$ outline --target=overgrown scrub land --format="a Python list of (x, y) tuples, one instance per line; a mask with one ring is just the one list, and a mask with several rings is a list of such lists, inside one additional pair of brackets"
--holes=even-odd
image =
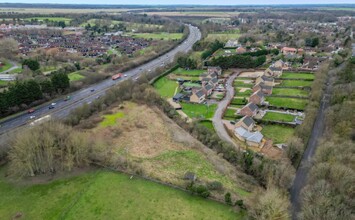
[(348, 95), (355, 93), (354, 85), (355, 79), (355, 59), (346, 61), (345, 67), (334, 76), (335, 80), (331, 99), (331, 106), (327, 109), (325, 137), (320, 143), (316, 152), (313, 166), (309, 175), (309, 181), (303, 192), (303, 198), (301, 219), (354, 219), (353, 204), (354, 192), (352, 186), (355, 181), (355, 173), (354, 169), (355, 165), (354, 159), (355, 147), (354, 141), (355, 119), (353, 116), (353, 110), (355, 107), (355, 99), (353, 95)]
[(0, 208), (0, 215), (2, 219), (11, 219), (15, 217), (27, 219), (109, 219), (115, 219), (119, 216), (124, 219), (128, 219), (143, 218), (150, 219), (159, 217), (165, 219), (177, 218), (190, 219), (199, 218), (208, 219), (211, 215), (216, 219), (238, 219), (242, 216), (235, 212), (231, 207), (188, 194), (182, 191), (141, 179), (138, 176), (131, 179), (128, 175), (101, 170), (89, 171), (73, 177), (68, 177), (57, 180), (46, 182), (42, 180), (41, 184), (32, 184), (31, 180), (25, 181), (20, 185), (9, 182), (4, 178), (5, 168), (0, 168), (0, 191), (1, 195)]

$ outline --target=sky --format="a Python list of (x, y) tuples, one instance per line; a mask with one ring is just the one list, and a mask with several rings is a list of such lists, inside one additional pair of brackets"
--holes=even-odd
[(125, 5), (129, 4), (158, 5), (185, 4), (206, 5), (253, 5), (268, 4), (266, 5), (275, 4), (341, 4), (345, 3), (346, 4), (351, 4), (349, 3), (355, 4), (355, 0), (311, 0), (313, 1), (307, 0), (296, 0), (298, 1), (290, 0), (255, 0), (251, 1), (239, 0), (129, 0), (131, 1), (123, 0), (64, 0), (0, 0), (0, 4), (5, 2), (10, 3), (47, 3), (70, 4), (114, 4)]

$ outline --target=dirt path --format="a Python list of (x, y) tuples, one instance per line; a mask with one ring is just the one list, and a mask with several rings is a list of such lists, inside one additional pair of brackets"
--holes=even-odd
[(330, 99), (332, 91), (332, 85), (330, 82), (330, 75), (333, 75), (335, 71), (337, 71), (343, 67), (340, 67), (336, 69), (329, 72), (327, 81), (327, 85), (322, 98), (321, 103), (316, 120), (313, 126), (311, 136), (308, 142), (307, 147), (303, 155), (301, 162), (299, 166), (290, 192), (291, 196), (291, 202), (293, 207), (292, 212), (292, 220), (298, 220), (298, 215), (301, 210), (301, 204), (300, 195), (303, 188), (307, 183), (308, 174), (312, 166), (312, 159), (316, 151), (318, 145), (318, 141), (322, 136), (324, 131), (325, 125), (325, 110), (329, 107)]
[(215, 129), (217, 134), (221, 139), (230, 143), (238, 148), (240, 147), (232, 140), (227, 131), (225, 130), (222, 119), (224, 110), (228, 105), (230, 101), (234, 96), (235, 90), (234, 92), (233, 82), (234, 80), (240, 72), (239, 69), (237, 72), (230, 76), (226, 83), (226, 95), (224, 99), (219, 102), (215, 113), (212, 119), (213, 125)]

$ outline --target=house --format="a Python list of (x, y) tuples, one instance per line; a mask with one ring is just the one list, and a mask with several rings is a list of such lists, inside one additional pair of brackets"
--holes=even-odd
[(253, 103), (257, 105), (260, 105), (264, 103), (265, 99), (265, 97), (262, 91), (260, 90), (259, 90), (255, 92), (249, 97), (249, 102)]
[(184, 98), (184, 94), (180, 93), (178, 93), (173, 97), (173, 101), (176, 102), (178, 102), (182, 100)]
[(257, 84), (262, 83), (263, 83), (268, 86), (274, 86), (274, 79), (270, 77), (268, 77), (264, 75), (262, 76), (261, 76), (257, 78), (255, 83)]
[(297, 49), (296, 48), (284, 47), (281, 49), (281, 51), (284, 55), (291, 54), (296, 54), (297, 53)]
[(206, 96), (204, 91), (203, 90), (203, 89), (198, 90), (194, 89), (193, 88), (192, 93), (190, 97), (190, 102), (195, 103), (201, 103), (205, 101)]
[(274, 67), (272, 66), (268, 68), (264, 71), (264, 75), (270, 77), (280, 77), (282, 74), (282, 69), (280, 68)]
[(240, 43), (239, 45), (238, 40), (228, 40), (228, 41), (225, 45), (224, 47), (227, 48), (236, 48), (240, 46)]
[(248, 116), (245, 116), (239, 120), (235, 125), (237, 127), (242, 127), (249, 131), (253, 131), (252, 130), (255, 125), (255, 121), (252, 118)]
[(241, 109), (239, 113), (240, 114), (246, 116), (252, 117), (256, 115), (258, 111), (258, 106), (253, 103), (249, 103)]
[(246, 52), (246, 49), (243, 47), (238, 47), (236, 50), (237, 55), (238, 54), (241, 54)]
[(259, 131), (255, 132), (251, 132), (242, 127), (237, 127), (234, 132), (236, 136), (239, 140), (244, 141), (250, 146), (257, 147), (261, 147), (263, 136)]
[(203, 89), (204, 91), (206, 96), (210, 96), (212, 94), (214, 86), (211, 84), (210, 83), (206, 84), (204, 87), (203, 85)]
[(217, 67), (219, 66), (215, 67), (208, 67), (207, 73), (209, 74), (213, 74), (213, 73), (217, 75), (218, 76), (220, 76), (222, 74), (222, 70), (221, 67)]
[(281, 60), (276, 61), (273, 65), (274, 67), (282, 69), (288, 69), (289, 65), (288, 67), (288, 63), (285, 62), (280, 59)]
[(254, 89), (252, 89), (254, 93), (258, 91), (259, 90), (263, 91), (261, 92), (268, 95), (270, 95), (272, 94), (272, 92), (273, 87), (272, 86), (268, 86), (263, 83), (258, 83), (260, 84), (256, 84), (253, 88)]

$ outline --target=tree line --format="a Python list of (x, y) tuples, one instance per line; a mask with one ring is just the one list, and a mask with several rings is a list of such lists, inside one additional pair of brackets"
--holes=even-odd
[(255, 68), (259, 66), (260, 66), (266, 62), (266, 57), (265, 55), (254, 57), (249, 55), (238, 54), (234, 55), (225, 57), (221, 56), (216, 58), (212, 58), (212, 60), (208, 61), (208, 65), (215, 66), (219, 66), (224, 69), (233, 68)]

